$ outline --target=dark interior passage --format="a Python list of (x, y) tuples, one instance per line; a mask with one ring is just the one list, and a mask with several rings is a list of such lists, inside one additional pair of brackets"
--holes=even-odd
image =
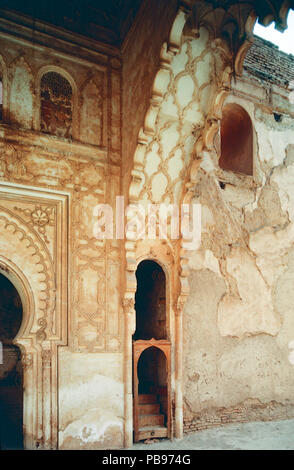
[(164, 416), (164, 424), (166, 424), (167, 414), (167, 363), (165, 355), (161, 350), (155, 347), (151, 347), (142, 352), (138, 363), (138, 367), (137, 371), (138, 375), (138, 389), (139, 395), (144, 394), (153, 395), (157, 397), (155, 402), (158, 402), (160, 406), (160, 411)]
[(17, 334), (21, 325), (22, 319), (22, 305), (20, 297), (16, 289), (10, 281), (0, 273), (0, 340), (2, 344), (3, 352), (3, 360), (0, 366), (0, 445), (2, 450), (23, 449), (23, 375), (20, 350), (12, 341)]
[(140, 357), (138, 364), (139, 394), (144, 393), (151, 393), (155, 392), (155, 389), (161, 388), (166, 386), (167, 379), (166, 374), (166, 359), (164, 353), (156, 347), (150, 347), (143, 352)]
[(166, 283), (164, 271), (162, 269), (156, 262), (149, 260), (144, 260), (139, 265), (136, 272), (137, 282), (137, 289), (135, 297), (136, 323), (136, 331), (133, 338), (134, 340), (143, 339), (147, 340), (153, 338), (158, 340), (161, 339), (166, 339), (167, 335), (166, 322)]

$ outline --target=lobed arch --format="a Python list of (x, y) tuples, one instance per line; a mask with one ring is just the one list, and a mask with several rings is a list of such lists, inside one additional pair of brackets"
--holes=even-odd
[(24, 292), (19, 285), (16, 289), (17, 280), (20, 278), (14, 276), (15, 271), (4, 269), (3, 260), (0, 260), (0, 267), (1, 310), (0, 319), (0, 340), (4, 343), (0, 345), (3, 352), (3, 361), (1, 361), (0, 384), (0, 411), (1, 415), (0, 428), (0, 434), (1, 448), (6, 449), (23, 449), (23, 439), (24, 435), (23, 416), (24, 395), (23, 378), (23, 365), (21, 359), (23, 353), (19, 345), (15, 339), (19, 333), (23, 321), (24, 301), (24, 296), (19, 294)]
[[(10, 212), (1, 208), (0, 214), (1, 236), (1, 246), (5, 256), (1, 254), (0, 259), (0, 272), (10, 280), (20, 295), (23, 307), (23, 319), (18, 333), (14, 339), (13, 343), (20, 348), (22, 355), (24, 390), (23, 422), (24, 428), (24, 446), (27, 450), (39, 447), (50, 448), (54, 445), (52, 441), (52, 422), (57, 423), (56, 413), (57, 405), (51, 397), (52, 378), (50, 380), (51, 370), (45, 366), (45, 362), (50, 356), (50, 363), (54, 361), (54, 342), (46, 341), (47, 337), (46, 330), (51, 321), (50, 317), (53, 313), (51, 306), (47, 301), (48, 296), (54, 299), (54, 286), (51, 280), (54, 276), (49, 258), (43, 245), (37, 235)], [(44, 382), (51, 383), (47, 390), (44, 389)], [(43, 275), (48, 272), (48, 277)]]
[(19, 295), (21, 300), (23, 309), (22, 320), (19, 330), (13, 341), (22, 351), (25, 355), (25, 340), (29, 338), (29, 333), (32, 327), (35, 316), (35, 305), (33, 293), (33, 290), (24, 272), (11, 260), (0, 254), (0, 273), (8, 279), (13, 284)]
[[(253, 41), (253, 29), (258, 17), (260, 23), (273, 20), (283, 29), (286, 24), (286, 17), (291, 5), (286, 0), (280, 7), (267, 1), (267, 8), (263, 9), (264, 5), (258, 6), (257, 2), (248, 2), (243, 11), (240, 5), (230, 5), (226, 11), (221, 7), (218, 12), (223, 16), (223, 20), (211, 28), (209, 23), (215, 19), (212, 4), (207, 1), (191, 2), (187, 0), (182, 0), (177, 13), (167, 41), (163, 43), (160, 52), (159, 67), (154, 79), (150, 103), (138, 135), (137, 145), (135, 150), (128, 195), (130, 204), (135, 204), (139, 202), (140, 189), (144, 181), (144, 175), (143, 166), (145, 149), (155, 133), (156, 120), (169, 83), (169, 71), (173, 56), (179, 52), (184, 33), (197, 38), (200, 26), (204, 26), (215, 34), (211, 39), (215, 47), (220, 49), (227, 60), (222, 73), (219, 77), (217, 91), (216, 89), (204, 126), (195, 131), (195, 142), (186, 174), (184, 179), (185, 183), (181, 199), (181, 203), (190, 204), (194, 196), (194, 191), (198, 170), (205, 152), (212, 149), (214, 137), (218, 130), (223, 104), (230, 91), (232, 73), (242, 74), (244, 58)], [(173, 267), (175, 274), (173, 307), (175, 319), (175, 376), (176, 380), (175, 401), (175, 436), (180, 439), (183, 435), (182, 360), (182, 320), (183, 312), (189, 292), (188, 275), (189, 277), (188, 254), (185, 249), (185, 241), (182, 237), (178, 243), (178, 248)], [(125, 446), (129, 448), (132, 444), (131, 396), (131, 383), (129, 379), (132, 366), (130, 350), (132, 333), (135, 324), (134, 317), (134, 293), (136, 288), (135, 273), (139, 250), (136, 242), (127, 238), (125, 245), (126, 260), (125, 271), (124, 313), (125, 349)], [(239, 29), (234, 34), (238, 46), (233, 48), (228, 34), (223, 36), (223, 26), (228, 26), (227, 30), (230, 34), (230, 23), (233, 16)], [(267, 19), (264, 10), (271, 10), (273, 16)], [(208, 11), (213, 15), (207, 15)]]
[(23, 445), (25, 449), (32, 449), (36, 447), (33, 437), (37, 431), (38, 427), (38, 411), (35, 405), (38, 401), (38, 381), (32, 372), (32, 367), (35, 368), (37, 359), (35, 350), (32, 346), (29, 333), (36, 314), (35, 311), (34, 292), (27, 278), (21, 269), (12, 261), (4, 256), (0, 255), (0, 273), (8, 279), (15, 288), (21, 300), (22, 308), (22, 321), (18, 332), (11, 343), (18, 347), (21, 353), (21, 359), (23, 378), (23, 439), (24, 437)]
[(52, 256), (45, 239), (36, 226), (32, 226), (27, 216), (23, 216), (22, 208), (13, 204), (30, 204), (34, 209), (34, 205), (50, 201), (56, 206), (56, 221), (55, 232), (56, 240), (64, 240), (63, 251), (67, 238), (66, 218), (67, 210), (67, 195), (52, 193), (42, 190), (24, 188), (17, 185), (0, 184), (1, 197), (0, 214), (0, 271), (15, 287), (21, 299), (23, 313), (20, 328), (13, 341), (20, 351), (23, 371), (24, 393), (23, 401), (24, 449), (53, 449), (58, 447), (58, 346), (67, 344), (67, 254), (57, 249), (56, 256), (57, 263), (53, 262)]

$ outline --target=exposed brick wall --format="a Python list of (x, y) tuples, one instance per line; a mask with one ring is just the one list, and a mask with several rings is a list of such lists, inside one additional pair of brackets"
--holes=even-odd
[(254, 36), (254, 42), (247, 54), (244, 63), (244, 70), (248, 71), (251, 74), (266, 81), (282, 87), (287, 87), (289, 82), (294, 79), (294, 56), (280, 51), (279, 48), (270, 42), (263, 39), (257, 36)]
[(268, 421), (290, 419), (294, 417), (294, 404), (284, 405), (274, 401), (264, 404), (260, 403), (257, 399), (228, 408), (224, 408), (213, 410), (205, 410), (192, 418), (184, 417), (184, 433), (192, 432), (233, 423), (243, 423), (255, 421)]

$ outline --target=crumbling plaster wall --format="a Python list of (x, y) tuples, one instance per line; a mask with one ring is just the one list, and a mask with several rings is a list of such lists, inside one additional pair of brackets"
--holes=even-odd
[[(294, 415), (292, 395), (294, 386), (294, 370), (288, 359), (288, 344), (294, 335), (291, 308), (291, 292), (286, 296), (288, 300), (286, 308), (284, 294), (291, 282), (291, 252), (293, 236), (292, 207), (292, 167), (294, 134), (293, 110), (289, 104), (287, 91), (276, 86), (262, 83), (244, 74), (243, 78), (232, 82), (232, 90), (223, 105), (230, 102), (243, 106), (250, 116), (253, 124), (253, 176), (236, 174), (219, 169), (219, 142), (216, 134), (214, 148), (207, 147), (202, 153), (202, 160), (196, 179), (193, 201), (202, 204), (202, 240), (200, 249), (189, 253), (190, 293), (183, 315), (184, 405), (184, 428), (190, 430), (236, 420), (283, 418)], [(223, 88), (229, 62), (225, 47), (210, 39), (208, 31), (201, 28), (199, 38), (183, 37), (180, 49), (171, 60), (168, 82), (157, 116), (153, 131), (140, 158), (143, 163), (142, 177), (138, 200), (141, 204), (156, 203), (181, 203), (191, 162), (200, 146), (195, 145), (209, 124), (210, 114), (214, 115), (215, 97)], [(169, 247), (177, 260), (177, 243), (169, 240)], [(276, 122), (273, 112), (282, 114), (282, 121)], [(136, 252), (140, 255), (139, 244)]]
[[(113, 206), (121, 188), (121, 63), (119, 59), (100, 54), (100, 66), (94, 74), (89, 63), (57, 58), (47, 50), (29, 48), (1, 39), (2, 62), (6, 68), (4, 90), (6, 97), (8, 122), (0, 127), (0, 180), (26, 186), (66, 192), (70, 196), (69, 317), (69, 347), (59, 347), (59, 444), (61, 448), (76, 448), (119, 447), (123, 445), (122, 313), (120, 291), (121, 248), (118, 242), (98, 242), (92, 235), (92, 209), (98, 202), (108, 202)], [(244, 418), (243, 407), (260, 409), (267, 404), (280, 406), (282, 417), (293, 390), (293, 369), (288, 360), (288, 343), (294, 333), (291, 307), (293, 270), (292, 236), (293, 200), (292, 192), (293, 148), (293, 115), (277, 123), (270, 112), (274, 101), (268, 103), (260, 85), (241, 81), (229, 99), (244, 106), (251, 116), (255, 131), (254, 177), (245, 177), (219, 171), (217, 150), (206, 152), (199, 170), (194, 199), (202, 204), (202, 242), (200, 250), (189, 256), (191, 293), (184, 312), (184, 383), (185, 423), (196, 427), (200, 411), (203, 415), (209, 410), (238, 408)], [(184, 38), (179, 53), (174, 56), (169, 73), (169, 84), (158, 115), (155, 132), (146, 147), (144, 166), (145, 179), (141, 187), (140, 202), (180, 203), (194, 143), (199, 136), (211, 109), (214, 97), (222, 82), (222, 74), (227, 60), (225, 51), (210, 40), (207, 31), (202, 29), (198, 39)], [(90, 138), (98, 132), (81, 130), (78, 124), (88, 121), (87, 111), (76, 115), (72, 142), (39, 134), (37, 78), (41, 68), (52, 66), (62, 67), (72, 80), (77, 108), (81, 111), (85, 94), (89, 89), (88, 104), (93, 102), (93, 93), (100, 89), (103, 97), (97, 123), (101, 138), (100, 144)], [(133, 155), (132, 138), (124, 150), (126, 169)], [(279, 99), (278, 93), (271, 98), (278, 100), (279, 108), (289, 112), (287, 97)], [(134, 104), (123, 107), (134, 114), (142, 96), (134, 94)], [(148, 94), (146, 90), (144, 105), (139, 112), (134, 129), (140, 127)], [(127, 118), (124, 122), (124, 135), (127, 140), (128, 124)], [(147, 90), (151, 81), (152, 72), (144, 84)], [(178, 242), (171, 249), (176, 258)], [(130, 80), (140, 82), (135, 73)], [(219, 180), (225, 183), (225, 189), (220, 188)], [(252, 101), (252, 89), (258, 98)], [(124, 104), (128, 103), (128, 95), (124, 97)]]
[[(56, 50), (41, 46), (24, 43), (0, 36), (1, 65), (3, 69), (4, 120), (0, 125), (0, 182), (16, 184), (18, 189), (14, 199), (15, 206), (22, 206), (21, 188), (33, 187), (38, 191), (48, 191), (48, 206), (50, 206), (50, 191), (67, 195), (69, 202), (69, 218), (61, 222), (69, 228), (68, 240), (55, 239), (56, 243), (66, 243), (69, 255), (68, 264), (62, 276), (68, 277), (68, 303), (66, 307), (68, 330), (68, 346), (60, 345), (55, 353), (58, 357), (58, 385), (54, 382), (52, 386), (52, 400), (58, 397), (57, 421), (45, 423), (51, 434), (59, 433), (59, 438), (52, 444), (63, 449), (78, 448), (121, 447), (123, 443), (123, 392), (120, 290), (121, 249), (118, 241), (99, 241), (93, 235), (93, 208), (100, 203), (108, 203), (115, 208), (115, 198), (120, 192), (121, 126), (121, 63), (118, 57), (97, 53), (93, 62), (79, 56), (78, 48), (60, 55)], [(42, 74), (51, 70), (63, 74), (70, 82), (73, 92), (73, 125), (72, 138), (68, 139), (53, 136), (40, 132), (40, 114), (39, 85)], [(16, 211), (17, 217), (23, 217), (28, 230), (43, 238), (44, 250), (52, 234), (52, 216), (47, 212), (46, 199), (43, 195), (42, 203), (21, 215)], [(1, 254), (9, 240), (1, 238), (7, 235), (3, 232), (0, 236), (0, 250)], [(30, 437), (33, 447), (41, 444), (36, 434)], [(54, 249), (51, 255), (52, 270), (56, 270)], [(27, 415), (34, 415), (34, 410), (25, 409)], [(58, 276), (53, 282), (59, 292)], [(41, 355), (43, 345), (42, 341), (38, 349)], [(44, 339), (49, 334), (44, 327)], [(53, 443), (48, 440), (46, 449)], [(62, 294), (62, 303), (67, 301)], [(43, 429), (40, 422), (37, 429)], [(59, 324), (59, 316), (54, 320)], [(25, 257), (26, 253), (17, 255)]]
[[(275, 105), (261, 83), (247, 76), (232, 82), (232, 92), (224, 103), (236, 103), (244, 107), (251, 117), (254, 129), (253, 176), (240, 175), (220, 170), (218, 165), (219, 145), (217, 137), (215, 149), (206, 153), (199, 170), (194, 201), (202, 204), (202, 240), (200, 249), (189, 257), (191, 293), (185, 309), (184, 323), (185, 391), (185, 426), (188, 431), (236, 420), (287, 418), (293, 415), (294, 368), (288, 359), (289, 353), (288, 343), (294, 339), (293, 302), (293, 176), (294, 110), (289, 107), (287, 92), (273, 86)], [(282, 113), (282, 120), (276, 123), (273, 112)]]

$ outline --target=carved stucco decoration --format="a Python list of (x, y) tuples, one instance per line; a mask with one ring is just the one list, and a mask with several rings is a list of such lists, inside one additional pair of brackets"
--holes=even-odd
[[(33, 130), (2, 127), (0, 147), (0, 180), (70, 192), (72, 196), (72, 214), (71, 227), (74, 233), (72, 249), (72, 270), (78, 274), (70, 278), (73, 303), (71, 329), (71, 347), (75, 350), (97, 352), (121, 350), (121, 328), (119, 294), (120, 268), (118, 246), (111, 246), (108, 242), (102, 247), (98, 247), (92, 231), (93, 225), (92, 210), (97, 203), (113, 202), (113, 195), (119, 194), (120, 175), (119, 168), (121, 149), (121, 61), (114, 58), (108, 61), (106, 56), (100, 55), (100, 63), (79, 62), (68, 54), (67, 61), (60, 60), (53, 49), (45, 55), (37, 49), (31, 54), (32, 49), (28, 43), (23, 45), (21, 49), (14, 49), (14, 44), (6, 48), (6, 40), (0, 39), (4, 52), (0, 65), (3, 79), (4, 99), (3, 107), (8, 109), (7, 100), (12, 103), (17, 112), (27, 109), (25, 127)], [(69, 142), (40, 133), (40, 87), (41, 77), (48, 72), (56, 72), (65, 77), (71, 85), (73, 94), (73, 140)], [(29, 226), (33, 228), (44, 241), (53, 257), (51, 238), (53, 234), (55, 213), (51, 206), (44, 203), (23, 208), (16, 204), (18, 215), (24, 219)], [(95, 96), (95, 112), (99, 119), (99, 131), (92, 141), (89, 135), (81, 135), (80, 128), (82, 124), (81, 113), (89, 102), (93, 103), (93, 91)], [(94, 285), (93, 294), (99, 287), (97, 295), (92, 295), (89, 303), (87, 280), (88, 275)], [(15, 124), (22, 127), (22, 113), (15, 115)], [(24, 78), (23, 83), (17, 77), (17, 82), (11, 90), (11, 84), (15, 83), (15, 71)], [(19, 105), (19, 94), (28, 98)], [(104, 302), (107, 296), (113, 298), (112, 302)], [(40, 336), (44, 329), (44, 321), (40, 327)], [(24, 85), (27, 93), (21, 91)], [(31, 122), (31, 111), (34, 117)], [(106, 183), (111, 179), (111, 185)], [(87, 117), (85, 112), (84, 121)]]
[[(8, 209), (0, 205), (1, 243), (1, 251), (7, 255), (13, 248), (13, 259), (34, 285), (34, 291), (39, 291), (35, 299), (38, 316), (37, 322), (33, 324), (27, 333), (36, 333), (38, 340), (45, 340), (47, 336), (45, 331), (48, 325), (47, 321), (48, 317), (52, 315), (52, 311), (55, 301), (53, 268), (49, 253), (36, 237), (27, 224), (18, 216)], [(35, 264), (35, 272), (26, 272)], [(27, 260), (27, 253), (29, 253), (29, 257)]]
[(46, 230), (48, 226), (54, 226), (55, 222), (55, 208), (48, 206), (37, 205), (31, 209), (27, 209), (15, 207), (14, 209), (19, 212), (24, 214), (29, 220), (29, 224), (37, 230), (39, 234), (43, 237), (46, 243), (50, 243), (46, 234)]
[(13, 146), (13, 145), (0, 142), (0, 177), (10, 179), (8, 180), (15, 179), (21, 179), (26, 175), (29, 179), (33, 178), (28, 174), (27, 169), (23, 161), (23, 153), (18, 150), (17, 146)]
[[(0, 271), (14, 284), (20, 295), (23, 307), (23, 322), (14, 341), (21, 349), (24, 369), (24, 406), (25, 448), (56, 448), (58, 421), (57, 412), (57, 345), (67, 345), (67, 196), (54, 194), (45, 191), (31, 190), (19, 186), (0, 183)], [(55, 216), (51, 231), (47, 233), (46, 239), (31, 222), (31, 217), (36, 211), (36, 207), (50, 207)]]
[[(129, 192), (130, 203), (173, 203), (180, 204), (185, 183), (191, 186), (187, 172), (190, 165), (191, 154), (195, 154), (193, 147), (201, 135), (203, 140), (203, 129), (210, 126), (206, 123), (211, 120), (205, 97), (210, 96), (219, 88), (223, 88), (226, 75), (219, 69), (217, 82), (211, 85), (211, 76), (199, 76), (197, 70), (201, 62), (213, 63), (218, 68), (222, 64), (228, 65), (229, 59), (226, 47), (213, 42), (208, 42), (208, 34), (199, 40), (199, 45), (193, 50), (190, 38), (187, 42), (182, 42), (182, 33), (187, 17), (184, 11), (180, 10), (171, 30), (170, 44), (166, 43), (162, 46), (160, 68), (154, 80), (154, 92), (145, 118), (144, 125), (139, 134), (138, 143), (134, 158), (134, 164)], [(172, 392), (175, 397), (175, 435), (179, 438), (182, 434), (182, 392), (181, 387), (182, 365), (182, 313), (189, 290), (188, 281), (187, 256), (181, 244), (182, 242), (172, 241), (174, 260), (172, 268), (163, 263), (170, 277), (173, 271), (172, 296), (170, 302), (173, 309), (172, 336), (175, 349), (174, 358), (174, 366), (176, 387)], [(135, 271), (139, 261), (145, 254), (140, 248), (140, 243), (129, 240), (126, 244), (126, 253), (127, 269), (125, 298), (134, 297), (136, 288)], [(131, 387), (130, 375), (131, 365), (130, 336), (132, 332), (125, 317), (126, 394)], [(157, 160), (157, 168), (150, 168), (150, 164)], [(160, 261), (160, 252), (153, 257), (156, 261)], [(131, 441), (131, 436), (126, 436), (127, 446)], [(196, 114), (198, 121), (196, 127), (193, 118)], [(126, 404), (126, 415), (131, 407)], [(218, 65), (213, 58), (218, 55)], [(159, 188), (160, 194), (153, 192)]]
[(237, 74), (241, 74), (245, 56), (253, 41), (253, 29), (257, 19), (262, 26), (267, 26), (274, 21), (276, 29), (282, 32), (287, 28), (287, 16), (289, 9), (294, 7), (294, 2), (287, 0), (278, 1), (258, 0), (248, 0), (244, 2), (233, 0), (220, 1), (216, 2), (212, 0), (181, 0), (181, 4), (188, 17), (185, 27), (187, 32), (190, 31), (196, 38), (199, 33), (200, 28), (204, 26), (211, 32), (213, 38), (224, 40), (231, 52), (232, 60), (232, 67)]
[[(112, 246), (112, 242), (100, 243), (95, 238), (93, 234), (93, 208), (98, 204), (113, 199), (115, 204), (115, 196), (118, 192), (119, 182), (119, 173), (110, 171), (107, 177), (104, 164), (74, 157), (66, 158), (62, 155), (38, 155), (32, 159), (29, 152), (23, 150), (16, 145), (0, 143), (0, 177), (16, 182), (25, 181), (39, 186), (44, 184), (50, 185), (52, 181), (58, 189), (68, 189), (72, 194), (72, 216), (71, 228), (74, 235), (72, 241), (72, 268), (76, 275), (70, 278), (73, 300), (71, 313), (72, 317), (71, 328), (71, 347), (75, 350), (80, 350), (92, 352), (115, 351), (121, 350), (121, 326), (119, 296), (120, 270), (119, 255), (120, 251), (116, 245)], [(34, 227), (51, 252), (52, 248), (50, 242), (56, 213), (54, 207), (45, 203), (22, 208), (15, 204), (16, 212), (24, 218), (29, 225)], [(53, 179), (51, 175), (57, 164), (59, 165), (59, 172)], [(106, 178), (111, 178), (112, 184), (108, 186), (106, 182)], [(105, 196), (106, 187), (112, 194)], [(90, 297), (88, 294), (90, 285), (93, 286)], [(105, 301), (108, 295), (111, 299), (110, 303)]]
[(214, 30), (218, 30), (223, 35), (228, 29), (228, 23), (232, 23), (231, 27), (237, 32), (241, 41), (249, 19), (254, 15), (262, 25), (267, 26), (274, 21), (277, 29), (282, 32), (287, 28), (287, 15), (290, 8), (293, 8), (294, 4), (293, 0), (247, 0), (243, 2), (236, 0), (221, 0), (217, 1), (211, 0), (180, 0), (183, 9), (186, 9), (187, 13), (193, 15), (194, 19), (194, 24), (196, 27), (204, 23), (212, 28), (214, 24)]
[[(121, 333), (119, 297), (120, 275), (119, 250), (115, 242), (108, 240), (101, 241), (96, 239), (93, 234), (93, 208), (100, 203), (105, 203), (103, 188), (99, 181), (100, 190), (93, 191), (94, 188), (85, 188), (83, 192), (78, 191), (74, 193), (72, 210), (74, 215), (72, 223), (72, 228), (74, 236), (72, 249), (73, 261), (73, 269), (76, 274), (71, 280), (73, 296), (72, 313), (72, 333), (71, 342), (74, 350), (93, 352), (114, 351), (118, 352), (121, 348)], [(104, 169), (100, 168), (100, 175), (105, 174)], [(113, 188), (115, 192), (115, 178), (113, 178)]]
[[(174, 55), (181, 51), (183, 33), (189, 36), (200, 37), (200, 29), (204, 27), (210, 32), (210, 46), (212, 54), (218, 53), (224, 58), (222, 72), (220, 69), (220, 77), (213, 92), (214, 97), (209, 106), (208, 111), (200, 128), (199, 137), (195, 140), (189, 167), (186, 178), (179, 172), (179, 180), (186, 180), (185, 190), (181, 199), (186, 202), (191, 200), (191, 192), (201, 157), (201, 153), (207, 148), (211, 147), (214, 136), (217, 131), (222, 105), (229, 91), (231, 75), (235, 65), (233, 59), (235, 58), (238, 71), (242, 70), (242, 61), (251, 42), (251, 38), (254, 25), (258, 16), (263, 24), (267, 24), (275, 19), (278, 27), (285, 28), (285, 20), (289, 7), (289, 3), (270, 4), (270, 11), (266, 16), (264, 7), (258, 7), (257, 2), (248, 2), (240, 4), (233, 2), (221, 2), (217, 10), (212, 2), (198, 1), (183, 1), (172, 26), (168, 43), (163, 44), (160, 54), (160, 66), (155, 78), (153, 86), (153, 93), (143, 126), (139, 133), (137, 146), (134, 157), (134, 163), (132, 173), (132, 179), (129, 190), (129, 201), (134, 204), (145, 199), (142, 190), (147, 193), (146, 201), (152, 199), (151, 189), (152, 181), (146, 173), (148, 150), (149, 145), (150, 160), (152, 160), (152, 153), (161, 155), (157, 148), (152, 150), (151, 146), (158, 145), (159, 139), (156, 135), (156, 127), (163, 102), (167, 94), (170, 81), (170, 72)], [(127, 267), (129, 264), (129, 280), (134, 269), (135, 256), (131, 257), (131, 251), (135, 252), (135, 243), (128, 242), (126, 246), (127, 256)], [(158, 166), (161, 177), (161, 183), (172, 186), (176, 182), (170, 178), (162, 161)], [(186, 264), (183, 259), (182, 266), (184, 273)], [(177, 147), (175, 146), (173, 152), (180, 146), (180, 139)], [(185, 279), (181, 279), (182, 285), (186, 284)], [(165, 129), (159, 129), (161, 134)], [(181, 117), (179, 112), (177, 119)], [(166, 195), (170, 195), (169, 189)], [(152, 177), (156, 177), (156, 173)]]
[[(215, 2), (188, 0), (182, 1), (170, 32), (169, 40), (163, 44), (160, 53), (160, 65), (154, 80), (151, 101), (138, 136), (129, 190), (129, 203), (170, 202), (191, 204), (194, 194), (194, 188), (198, 171), (205, 151), (212, 148), (215, 135), (218, 132), (222, 106), (229, 91), (232, 73), (241, 73), (245, 55), (251, 45), (253, 28), (258, 15), (261, 23), (268, 24), (274, 20), (282, 30), (285, 26), (285, 19), (290, 6), (289, 2), (258, 2), (243, 2), (220, 2), (216, 9)], [(202, 56), (200, 52), (198, 60), (203, 60), (208, 49), (218, 65), (206, 80), (209, 87), (213, 76), (215, 81), (206, 100), (206, 110), (192, 122), (190, 128), (190, 135), (194, 137), (192, 148), (188, 151), (186, 162), (183, 157), (180, 171), (174, 176), (168, 170), (168, 161), (182, 151), (185, 134), (179, 135), (178, 126), (185, 121), (185, 109), (177, 102), (175, 77), (182, 78), (184, 69), (194, 88), (191, 94), (190, 103), (197, 101), (195, 90), (200, 91), (201, 87), (195, 80), (196, 73), (191, 55), (181, 72), (175, 74), (175, 58), (180, 56), (186, 46), (189, 50), (189, 41), (200, 38), (204, 31), (209, 31), (209, 39)], [(175, 392), (175, 435), (181, 438), (183, 416), (181, 383), (182, 379), (182, 315), (189, 292), (188, 275), (189, 277), (188, 255), (184, 247), (185, 239), (180, 239), (174, 270), (178, 275), (178, 286), (174, 285), (175, 329), (175, 374), (177, 386)], [(132, 442), (131, 389), (131, 369), (132, 365), (131, 336), (135, 328), (133, 307), (125, 309), (125, 445), (130, 446)], [(128, 305), (132, 305), (136, 289), (135, 271), (139, 260), (145, 254), (140, 252), (138, 242), (128, 239), (125, 244), (126, 258), (126, 280), (124, 302)], [(169, 94), (171, 98), (168, 112), (174, 119), (170, 127), (175, 135), (178, 131), (178, 139), (164, 156), (164, 143), (160, 147), (162, 135), (169, 126), (166, 114), (161, 118), (160, 113)], [(158, 177), (154, 187), (160, 188), (161, 194), (154, 195), (151, 181)], [(148, 164), (157, 160), (157, 168), (148, 169)], [(180, 184), (176, 195), (172, 193), (176, 181)]]

